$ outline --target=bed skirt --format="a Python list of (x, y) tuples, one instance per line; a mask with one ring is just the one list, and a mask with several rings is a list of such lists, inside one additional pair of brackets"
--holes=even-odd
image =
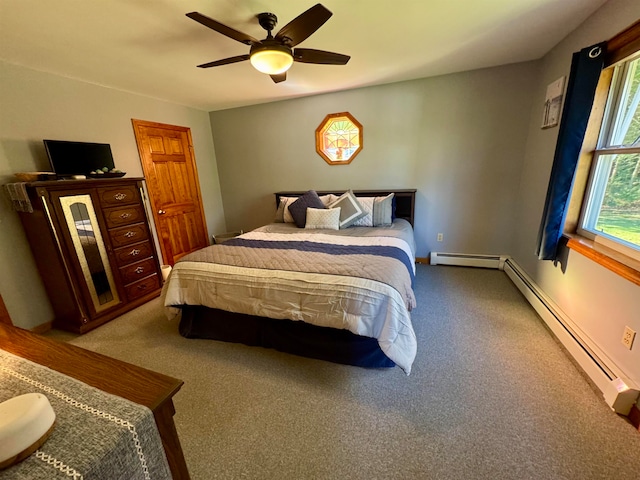
[(181, 306), (181, 315), (179, 331), (183, 337), (209, 339), (268, 348), (309, 358), (319, 359), (342, 364), (371, 368), (393, 368), (396, 364), (382, 352), (376, 339), (357, 335), (345, 330), (317, 326), (299, 321), (281, 320), (236, 313), (199, 306)]

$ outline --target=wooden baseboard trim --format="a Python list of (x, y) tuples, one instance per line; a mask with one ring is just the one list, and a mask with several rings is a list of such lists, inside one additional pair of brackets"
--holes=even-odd
[(428, 257), (416, 257), (415, 259), (415, 263), (420, 264), (425, 264), (429, 265), (430, 263), (430, 256), (426, 256)]
[(628, 418), (632, 425), (640, 432), (640, 409), (639, 409), (637, 404), (631, 407), (631, 410), (628, 416)]
[(51, 330), (52, 328), (52, 322), (46, 322), (30, 329), (31, 332), (38, 334), (42, 334), (47, 332)]

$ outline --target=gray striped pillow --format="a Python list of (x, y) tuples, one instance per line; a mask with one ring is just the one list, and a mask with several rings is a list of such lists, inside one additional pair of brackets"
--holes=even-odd
[(394, 193), (392, 193), (384, 197), (375, 197), (374, 201), (373, 210), (373, 226), (390, 226), (392, 223), (392, 208)]

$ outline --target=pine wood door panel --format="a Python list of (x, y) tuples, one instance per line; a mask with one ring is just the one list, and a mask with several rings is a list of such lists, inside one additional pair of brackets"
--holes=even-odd
[(171, 249), (174, 261), (187, 254), (203, 247), (201, 240), (194, 232), (198, 232), (198, 226), (199, 222), (197, 212), (184, 210), (174, 215), (168, 216), (165, 220), (165, 224), (169, 234), (165, 241), (168, 242)]
[(158, 198), (159, 206), (167, 206), (180, 203), (187, 204), (191, 204), (192, 200), (190, 197), (191, 190), (189, 180), (192, 173), (187, 166), (185, 161), (181, 160), (159, 158), (155, 154), (153, 157), (153, 166), (154, 174), (161, 188), (158, 192)]
[(145, 176), (148, 186), (150, 198), (164, 262), (171, 265), (184, 255), (208, 245), (208, 234), (206, 228), (190, 131), (188, 128), (137, 120), (133, 120), (134, 129)]

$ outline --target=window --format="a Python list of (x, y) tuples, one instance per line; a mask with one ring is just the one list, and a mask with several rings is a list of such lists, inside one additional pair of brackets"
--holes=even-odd
[(363, 127), (352, 115), (347, 112), (328, 114), (316, 130), (316, 150), (319, 155), (323, 157), (326, 162), (331, 165), (349, 164), (362, 149)]
[(578, 227), (579, 234), (636, 259), (640, 259), (640, 53), (614, 67), (613, 74), (596, 147), (593, 153), (590, 179)]

